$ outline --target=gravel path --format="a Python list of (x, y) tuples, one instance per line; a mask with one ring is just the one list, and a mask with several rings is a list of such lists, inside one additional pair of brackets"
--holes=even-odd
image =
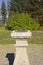
[[(39, 44), (41, 45), (32, 44), (34, 45), (30, 44), (29, 43), (28, 51), (28, 55), (30, 63), (30, 65), (43, 65), (43, 45)], [(15, 53), (15, 49), (14, 44), (11, 44), (7, 45), (0, 45), (0, 65), (9, 65), (9, 62), (7, 58), (6, 59), (6, 54), (9, 53)]]

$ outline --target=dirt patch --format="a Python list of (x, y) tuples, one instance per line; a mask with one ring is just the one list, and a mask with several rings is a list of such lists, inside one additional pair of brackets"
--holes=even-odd
[[(41, 45), (33, 44), (29, 44), (28, 51), (27, 49), (28, 53), (29, 61), (30, 61), (30, 65), (43, 65), (43, 45), (39, 44)], [(15, 53), (15, 48), (14, 44), (9, 44), (7, 45), (0, 45), (0, 65), (9, 65), (8, 59), (6, 58), (6, 54), (9, 53)]]

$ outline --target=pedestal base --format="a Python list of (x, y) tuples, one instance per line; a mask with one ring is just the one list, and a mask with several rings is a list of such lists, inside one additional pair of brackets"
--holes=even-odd
[(28, 45), (26, 40), (16, 40), (16, 46), (15, 44), (16, 48), (16, 56), (14, 62), (14, 64), (12, 65), (30, 65), (29, 62), (28, 56), (27, 53), (27, 47)]

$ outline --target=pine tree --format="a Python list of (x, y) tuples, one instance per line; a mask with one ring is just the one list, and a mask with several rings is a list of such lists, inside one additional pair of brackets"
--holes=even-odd
[(9, 15), (10, 15), (15, 12), (17, 12), (17, 8), (15, 0), (11, 0), (9, 1), (8, 2), (8, 7)]
[(19, 13), (25, 12), (25, 1), (27, 0), (10, 0), (8, 3), (8, 7), (10, 15), (12, 12), (18, 13), (16, 12), (20, 12)]
[(4, 0), (3, 0), (1, 6), (1, 11), (3, 23), (4, 25), (6, 22), (6, 6)]
[(25, 8), (27, 12), (31, 14), (32, 18), (34, 18), (37, 22), (38, 20), (40, 15), (42, 18), (43, 12), (43, 0), (27, 0), (26, 7)]

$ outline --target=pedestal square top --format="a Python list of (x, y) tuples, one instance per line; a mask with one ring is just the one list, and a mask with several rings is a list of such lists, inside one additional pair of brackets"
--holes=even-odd
[(24, 32), (24, 30), (20, 31), (21, 30), (15, 30), (11, 32), (11, 36), (16, 39), (19, 38), (28, 38), (32, 36), (32, 34), (29, 30), (25, 30)]

